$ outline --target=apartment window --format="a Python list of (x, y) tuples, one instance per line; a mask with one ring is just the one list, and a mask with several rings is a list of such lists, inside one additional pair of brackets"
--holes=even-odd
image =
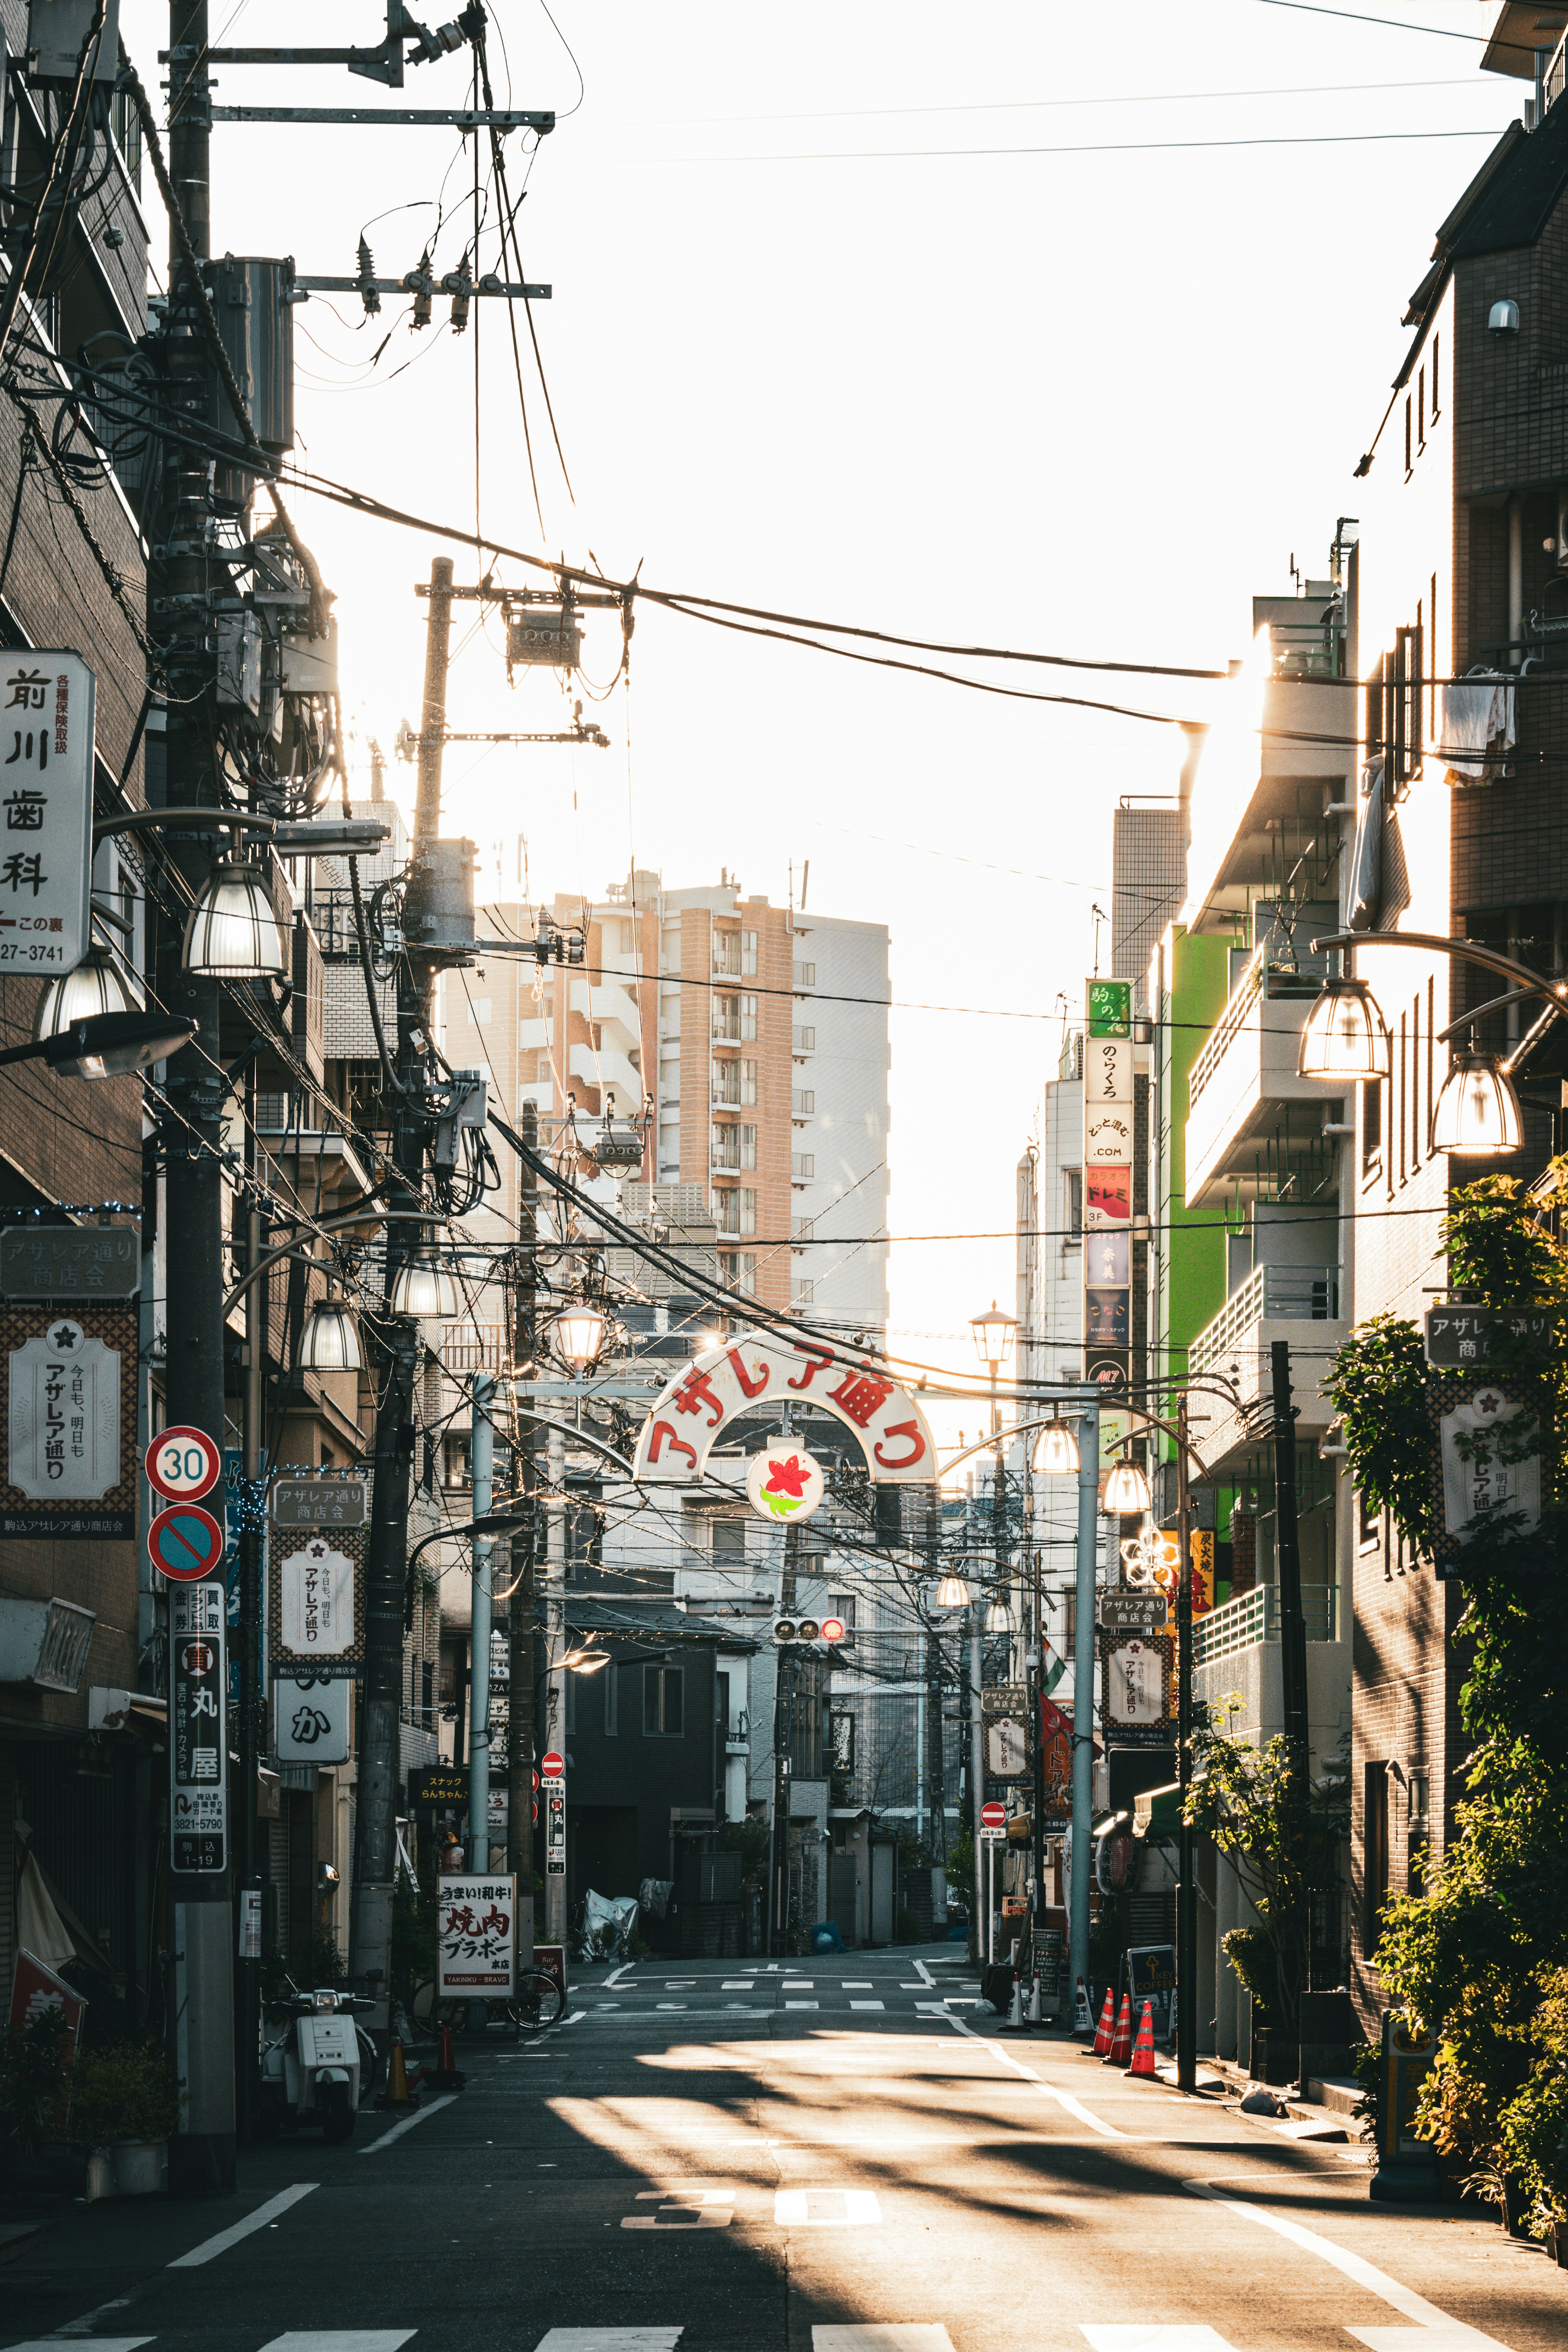
[(716, 1566), (744, 1566), (746, 1561), (746, 1525), (744, 1520), (716, 1518), (711, 1524), (711, 1555)]
[(1383, 1079), (1375, 1078), (1361, 1081), (1362, 1110), (1362, 1163), (1364, 1175), (1375, 1171), (1380, 1157), (1382, 1135), (1383, 1098)]
[(712, 1034), (718, 1040), (737, 1041), (741, 1034), (739, 1001), (735, 996), (716, 994), (713, 1000), (712, 1021)]
[(1375, 1549), (1380, 1540), (1381, 1528), (1380, 1512), (1372, 1505), (1366, 1493), (1357, 1490), (1357, 1548), (1364, 1552)]
[(1424, 753), (1422, 693), (1424, 677), (1423, 631), (1420, 624), (1396, 631), (1392, 692), (1392, 731), (1393, 773), (1396, 786), (1408, 783), (1420, 768)]
[(738, 1166), (745, 1170), (755, 1170), (757, 1163), (757, 1128), (743, 1124), (738, 1127)]
[(1385, 1762), (1364, 1765), (1364, 1951), (1369, 1958), (1376, 1950), (1381, 1937), (1383, 1909), (1389, 1892), (1389, 1768)]
[(684, 1668), (657, 1664), (643, 1666), (643, 1730), (645, 1736), (674, 1738), (684, 1737)]
[(711, 1064), (711, 1098), (716, 1105), (737, 1107), (740, 1099), (739, 1066), (734, 1060), (715, 1058)]
[(740, 1076), (739, 1100), (742, 1107), (755, 1107), (758, 1101), (758, 1066), (755, 1060), (742, 1058), (738, 1064)]
[(814, 989), (816, 985), (816, 970), (814, 962), (797, 961), (794, 966), (794, 981), (797, 987)]
[(755, 1295), (757, 1277), (757, 1255), (753, 1252), (731, 1252), (720, 1253), (720, 1267), (722, 1277), (730, 1287)]
[(798, 1181), (812, 1181), (814, 1177), (814, 1154), (803, 1153), (791, 1156), (791, 1178)]
[(814, 1089), (794, 1089), (791, 1095), (791, 1111), (794, 1116), (810, 1116), (814, 1114), (815, 1107)]
[(815, 1026), (797, 1026), (792, 1029), (792, 1048), (798, 1052), (809, 1052), (816, 1050)]
[(756, 977), (758, 971), (758, 936), (757, 932), (743, 930), (740, 934), (740, 970), (742, 976)]
[(1082, 1174), (1081, 1170), (1069, 1170), (1064, 1171), (1065, 1190), (1065, 1216), (1067, 1231), (1071, 1235), (1081, 1235), (1083, 1228), (1082, 1204)]
[(619, 1668), (612, 1663), (603, 1670), (601, 1685), (603, 1695), (603, 1730), (606, 1737), (617, 1737), (619, 1730)]
[(839, 1618), (848, 1633), (854, 1631), (856, 1626), (856, 1594), (845, 1592), (829, 1592), (829, 1613)]
[(528, 1076), (534, 1083), (549, 1081), (552, 1076), (551, 1056), (549, 1049), (538, 1049), (530, 1054), (526, 1054), (520, 1057), (522, 1064), (528, 1066)]
[(421, 1701), (419, 1721), (425, 1729), (434, 1729), (435, 1722), (434, 1697), (434, 1669), (432, 1661), (423, 1661), (421, 1664)]
[(814, 1304), (816, 1284), (813, 1278), (798, 1278), (791, 1285), (791, 1301), (795, 1306), (807, 1307)]
[(1440, 387), (1439, 366), (1440, 337), (1435, 333), (1432, 340), (1430, 364), (1430, 413), (1433, 419), (1437, 419), (1440, 412)]
[(713, 967), (715, 973), (739, 977), (741, 970), (740, 941), (737, 932), (715, 929), (712, 941)]
[(757, 1192), (750, 1188), (739, 1188), (737, 1196), (737, 1223), (733, 1230), (744, 1235), (754, 1235), (757, 1231)]

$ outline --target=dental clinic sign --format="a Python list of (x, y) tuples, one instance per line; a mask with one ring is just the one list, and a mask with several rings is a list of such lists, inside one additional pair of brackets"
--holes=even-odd
[(77, 653), (32, 650), (0, 656), (0, 976), (61, 974), (79, 962), (89, 943), (89, 893), (92, 854), (92, 783), (96, 678)]

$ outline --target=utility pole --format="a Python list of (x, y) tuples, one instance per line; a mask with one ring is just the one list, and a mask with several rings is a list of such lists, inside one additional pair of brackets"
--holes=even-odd
[[(774, 1718), (774, 1773), (768, 1936), (768, 1951), (776, 1958), (784, 1956), (788, 1931), (788, 1837), (790, 1770), (789, 1727), (786, 1710), (787, 1691), (792, 1705), (794, 1660), (790, 1645), (778, 1644), (776, 1648), (776, 1680)], [(792, 1522), (785, 1527), (779, 1613), (792, 1619), (796, 1607), (800, 1528)]]
[[(400, 1758), (399, 1729), (415, 1376), (420, 1354), (418, 1326), (391, 1313), (391, 1294), (402, 1261), (417, 1245), (418, 1226), (401, 1221), (386, 1225), (384, 1303), (380, 1329), (372, 1504), (366, 1564), (364, 1708), (360, 1747), (350, 1966), (379, 2000), (374, 2022), (386, 2027), (396, 1862), (395, 1822)], [(392, 1206), (417, 1209), (423, 1197), (429, 1120), (426, 1108), (434, 960), (425, 948), (424, 879), (439, 829), (453, 574), (452, 560), (436, 557), (432, 565), (414, 832), (403, 919), (405, 950), (398, 969), (396, 1087), (392, 1108)]]
[(988, 1927), (981, 1930), (985, 1909), (985, 1848), (982, 1833), (982, 1811), (984, 1803), (984, 1739), (981, 1706), (981, 1628), (985, 1601), (977, 1592), (969, 1606), (968, 1664), (970, 1759), (970, 1824), (973, 1851), (973, 1889), (977, 1964), (984, 1964)]
[[(224, 1205), (220, 1126), (225, 1091), (217, 1067), (221, 984), (183, 972), (179, 933), (163, 930), (158, 987), (170, 1013), (194, 1021), (197, 1038), (166, 1066), (171, 1113), (165, 1127), (166, 1217), (179, 1247), (169, 1251), (167, 1421), (202, 1429), (222, 1452), (225, 1435)], [(174, 1873), (172, 1884), (176, 2063), (185, 2102), (170, 2153), (171, 2189), (177, 2194), (225, 2194), (235, 2187), (234, 1871)], [(164, 541), (149, 564), (149, 607), (167, 665), (167, 800), (170, 806), (218, 805), (209, 726), (214, 679), (207, 645), (211, 533), (206, 463), (187, 445), (171, 444), (166, 460), (172, 478)], [(195, 255), (204, 260), (210, 252), (208, 12), (206, 0), (172, 0), (169, 153), (172, 176)], [(171, 230), (168, 354), (171, 405), (207, 413), (211, 362), (193, 319), (201, 290), (191, 287), (177, 230)], [(194, 894), (211, 870), (211, 832), (171, 832), (164, 836), (168, 855)], [(230, 1828), (255, 1811), (255, 1773), (231, 1794)], [(205, 1504), (221, 1520), (225, 1507), (221, 1481)]]
[(1094, 1712), (1095, 1628), (1099, 1503), (1100, 1405), (1097, 1392), (1085, 1389), (1079, 1402), (1079, 1512), (1076, 1557), (1070, 1916), (1070, 1976), (1074, 2004), (1080, 1979), (1088, 1994), (1092, 1811), (1092, 1786)]
[[(472, 1539), (472, 1573), (469, 1762), (469, 1866), (476, 1875), (489, 1874), (490, 1718), (490, 1660), (492, 1610), (491, 1538), (476, 1535)], [(472, 1422), (470, 1458), (472, 1516), (477, 1521), (492, 1510), (494, 1448), (493, 1406), (496, 1384), (489, 1373), (478, 1372), (471, 1382)]]
[[(513, 1586), (508, 1604), (509, 1712), (507, 1744), (507, 1868), (517, 1875), (517, 1956), (519, 1971), (532, 1963), (534, 1945), (534, 1879), (533, 1776), (535, 1752), (537, 1496), (537, 1422), (519, 1413), (515, 1422), (514, 1459), (524, 1526), (512, 1538)], [(517, 1288), (512, 1356), (516, 1379), (531, 1381), (536, 1369), (538, 1288), (537, 1249), (538, 1176), (530, 1157), (520, 1160)], [(538, 1111), (532, 1098), (519, 1105), (518, 1132), (528, 1154), (538, 1151)], [(612, 1675), (619, 1671), (613, 1662), (605, 1671)]]
[[(237, 1667), (239, 1787), (236, 1829), (236, 1874), (239, 1885), (259, 1907), (262, 1884), (256, 1803), (264, 1699), (261, 1683), (262, 1542), (265, 1510), (262, 1454), (264, 1375), (269, 1336), (268, 1286), (264, 1277), (246, 1292), (238, 1581), (238, 1617), (234, 1645)], [(255, 2134), (258, 2094), (261, 1958), (241, 1955), (236, 1989), (236, 2081), (238, 2137), (248, 2141)], [(262, 1254), (260, 1213), (254, 1189), (246, 1207), (245, 1273), (254, 1276)], [(256, 1150), (255, 1062), (247, 1074), (246, 1157), (254, 1178)]]
[(1187, 1453), (1188, 1400), (1185, 1391), (1178, 1396), (1176, 1415), (1178, 1580), (1176, 1597), (1177, 1652), (1177, 1767), (1179, 1795), (1176, 1984), (1176, 2050), (1178, 2091), (1196, 2092), (1197, 2024), (1197, 1890), (1195, 1881), (1195, 1839), (1186, 1813), (1192, 1776), (1193, 1643), (1190, 1490)]
[[(1294, 1419), (1288, 1342), (1274, 1341), (1270, 1349), (1276, 1509), (1276, 1549), (1281, 1631), (1281, 1664), (1283, 1725), (1291, 1765), (1290, 1796), (1292, 1860), (1298, 1872), (1305, 1867), (1311, 1769), (1306, 1646), (1301, 1581)], [(1296, 2002), (1286, 1987), (1287, 2001), (1293, 2013)], [(1290, 1948), (1287, 1936), (1281, 1948)]]
[[(567, 1670), (559, 1663), (566, 1649), (564, 1634), (564, 1591), (566, 1521), (564, 1499), (565, 1463), (564, 1434), (553, 1423), (547, 1434), (547, 1475), (549, 1485), (546, 1586), (546, 1643), (550, 1670), (548, 1700), (552, 1739), (566, 1752), (565, 1692)], [(545, 1882), (545, 1942), (565, 1948), (568, 1929), (567, 1881), (564, 1867), (551, 1874), (547, 1864)]]

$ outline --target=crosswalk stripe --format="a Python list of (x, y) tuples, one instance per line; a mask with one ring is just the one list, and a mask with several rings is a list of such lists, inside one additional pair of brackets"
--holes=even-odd
[[(108, 2337), (95, 2336), (90, 2339), (97, 2352), (139, 2352), (139, 2348), (155, 2341), (151, 2336), (130, 2337)], [(60, 2336), (29, 2340), (7, 2348), (7, 2352), (62, 2352), (62, 2345), (71, 2339)]]
[(1209, 2326), (1199, 2324), (1080, 2324), (1094, 2352), (1232, 2352), (1226, 2339)]
[(547, 2332), (534, 2352), (674, 2352), (684, 2328), (677, 2326), (587, 2327), (556, 2327)]
[(884, 2010), (885, 2004), (881, 1999), (871, 2000), (852, 2000), (850, 2006), (852, 2011), (880, 2011)]
[(787, 2011), (817, 2011), (821, 2005), (815, 1999), (803, 2000), (786, 2000), (784, 2006)]
[(863, 2324), (813, 2326), (813, 2352), (955, 2352), (946, 2327), (938, 2324)]
[(287, 2332), (272, 2339), (261, 2352), (395, 2352), (417, 2332), (413, 2328), (382, 2330), (313, 2330)]
[[(802, 2189), (781, 2189), (775, 2191), (774, 2221), (777, 2225), (788, 2227), (810, 2226), (852, 2226), (879, 2223), (882, 2218), (877, 2196), (874, 2191), (848, 2189), (812, 2191)], [(818, 2199), (842, 2199), (843, 2214), (812, 2213), (809, 2208), (813, 2195)]]

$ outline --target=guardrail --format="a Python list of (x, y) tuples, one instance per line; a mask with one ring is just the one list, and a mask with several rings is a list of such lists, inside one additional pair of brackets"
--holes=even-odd
[[(1262, 1583), (1194, 1621), (1193, 1656), (1195, 1668), (1214, 1663), (1244, 1649), (1280, 1639), (1279, 1588)], [(1330, 1643), (1337, 1638), (1338, 1591), (1336, 1586), (1305, 1586), (1301, 1593), (1307, 1641)]]

